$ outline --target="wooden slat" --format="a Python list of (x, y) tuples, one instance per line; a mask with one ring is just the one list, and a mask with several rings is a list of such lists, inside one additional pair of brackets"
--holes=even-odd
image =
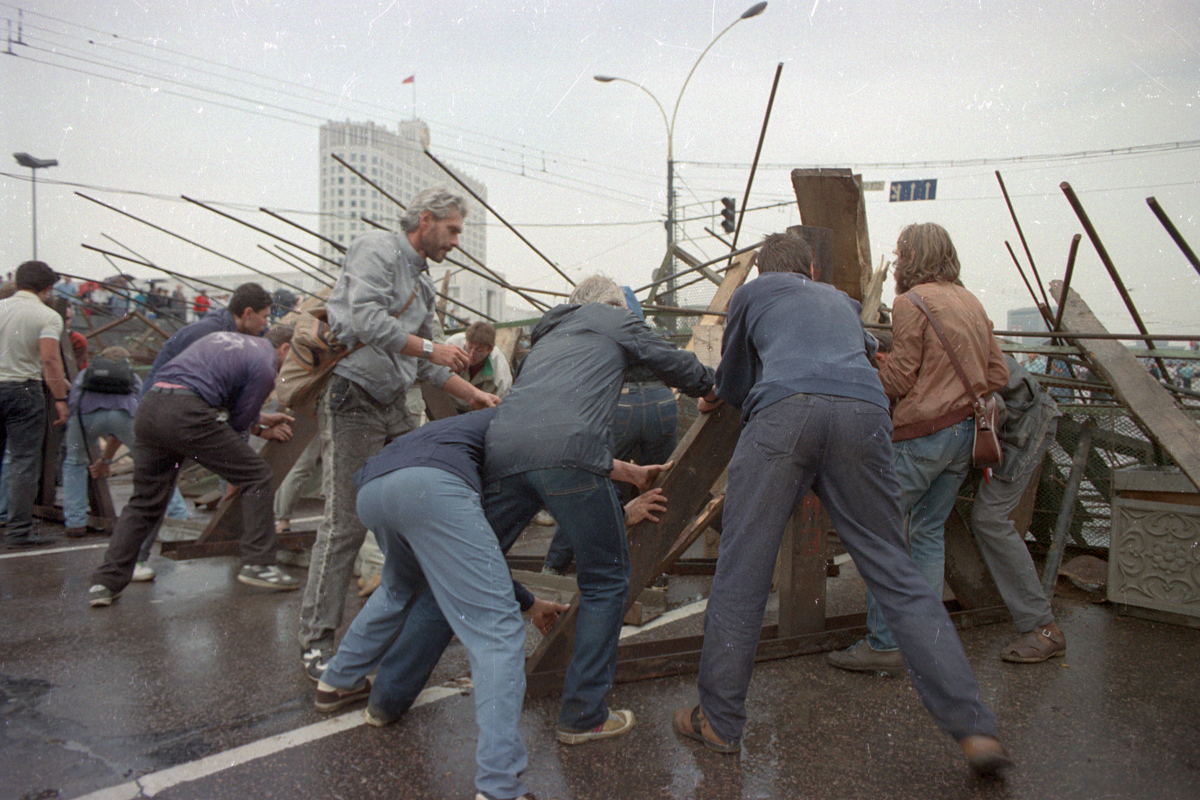
[[(1077, 344), (1096, 370), (1112, 387), (1117, 397), (1194, 484), (1200, 489), (1200, 427), (1177, 407), (1173, 398), (1132, 353), (1117, 340), (1079, 339)], [(1052, 281), (1051, 292), (1064, 306), (1062, 324), (1064, 330), (1081, 333), (1108, 333), (1104, 327), (1076, 292), (1070, 290), (1064, 304), (1061, 297), (1062, 281)]]
[(829, 278), (830, 283), (856, 300), (862, 300), (860, 275), (864, 265), (869, 266), (869, 260), (863, 262), (862, 252), (866, 252), (869, 259), (869, 247), (864, 247), (867, 239), (865, 212), (862, 197), (861, 185), (849, 169), (838, 168), (794, 169), (791, 176), (803, 225), (830, 229), (833, 233), (832, 244), (832, 273)]

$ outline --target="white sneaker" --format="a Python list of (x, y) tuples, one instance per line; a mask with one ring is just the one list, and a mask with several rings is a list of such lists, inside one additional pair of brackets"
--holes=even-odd
[(245, 584), (273, 590), (293, 590), (299, 587), (299, 581), (274, 565), (263, 566), (247, 564), (242, 566), (237, 575), (237, 580)]
[(156, 571), (145, 562), (137, 562), (132, 575), (132, 581), (141, 582), (152, 581), (156, 575)]

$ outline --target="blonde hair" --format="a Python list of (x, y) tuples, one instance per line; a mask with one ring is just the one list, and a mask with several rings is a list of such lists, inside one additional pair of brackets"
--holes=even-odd
[(897, 295), (905, 293), (913, 287), (925, 283), (934, 282), (957, 283), (959, 279), (960, 265), (955, 248), (947, 231), (936, 223), (910, 224), (901, 231), (896, 244), (895, 278)]

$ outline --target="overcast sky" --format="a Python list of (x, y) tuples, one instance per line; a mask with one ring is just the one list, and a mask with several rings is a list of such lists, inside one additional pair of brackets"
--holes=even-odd
[[(245, 218), (310, 246), (304, 235), (254, 211), (262, 205), (316, 228), (318, 129), (323, 120), (371, 120), (391, 126), (416, 114), (432, 126), (432, 151), (488, 184), (491, 205), (574, 278), (599, 271), (636, 287), (647, 282), (664, 248), (667, 132), (652, 99), (632, 85), (594, 82), (595, 73), (625, 77), (657, 96), (669, 116), (691, 65), (710, 40), (752, 4), (747, 0), (472, 2), (185, 0), (33, 0), (0, 8), (10, 27), (12, 57), (0, 58), (0, 140), (8, 163), (0, 168), (0, 247), (6, 271), (31, 256), (30, 175), (6, 154), (23, 151), (61, 163), (38, 174), (38, 256), (60, 270), (99, 277), (113, 269), (81, 242), (121, 251), (105, 234), (162, 265), (195, 275), (244, 269), (75, 196), (86, 193), (266, 271), (281, 265), (255, 246), (273, 242), (178, 200), (179, 194), (224, 203)], [(850, 167), (870, 182), (937, 178), (937, 200), (889, 204), (886, 191), (867, 194), (873, 262), (891, 254), (899, 228), (910, 222), (937, 221), (947, 227), (959, 248), (965, 284), (979, 295), (1000, 329), (1008, 309), (1031, 304), (1003, 243), (1025, 258), (993, 172), (1003, 175), (1043, 279), (1062, 276), (1072, 234), (1084, 232), (1058, 185), (1068, 180), (1079, 195), (1153, 332), (1200, 333), (1200, 279), (1144, 202), (1154, 195), (1195, 249), (1200, 249), (1200, 19), (1195, 0), (1033, 3), (1029, 2), (772, 0), (763, 15), (739, 22), (706, 54), (681, 100), (673, 136), (681, 217), (710, 215), (718, 198), (743, 194), (777, 64), (784, 69), (749, 206), (779, 206), (747, 213), (741, 244), (800, 222), (788, 175), (792, 167)], [(531, 250), (491, 218), (487, 262), (517, 283), (561, 290), (566, 283)], [(1112, 331), (1134, 328), (1086, 236), (1073, 284)], [(686, 249), (715, 258), (723, 249), (698, 220), (686, 223)]]

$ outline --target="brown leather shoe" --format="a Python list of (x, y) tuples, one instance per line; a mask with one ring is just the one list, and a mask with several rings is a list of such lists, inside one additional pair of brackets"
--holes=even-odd
[(1015, 663), (1039, 663), (1055, 657), (1066, 657), (1066, 637), (1053, 622), (1048, 625), (1040, 627), (1023, 634), (1000, 653), (1000, 658), (1005, 661)]
[(80, 538), (87, 535), (88, 530), (85, 525), (84, 527), (69, 527), (65, 528), (65, 535), (70, 538)]
[(728, 743), (720, 739), (712, 729), (701, 707), (698, 705), (693, 708), (686, 707), (676, 710), (673, 716), (673, 726), (678, 733), (689, 738), (699, 741), (707, 748), (716, 752), (730, 754), (740, 752), (740, 743)]
[(1005, 749), (996, 738), (984, 735), (973, 735), (964, 738), (958, 742), (973, 773), (979, 777), (997, 777), (1005, 770), (1013, 766), (1011, 758)]

